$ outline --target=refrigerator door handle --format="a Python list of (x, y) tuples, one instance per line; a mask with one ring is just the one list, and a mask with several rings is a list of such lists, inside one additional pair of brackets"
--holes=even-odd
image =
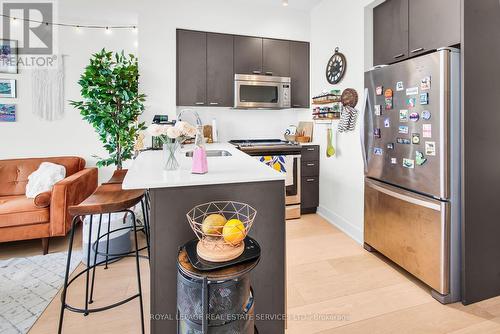
[(434, 200), (431, 201), (426, 199), (423, 196), (417, 195), (408, 191), (394, 187), (394, 186), (389, 187), (383, 183), (370, 179), (366, 179), (366, 185), (374, 189), (387, 195), (409, 203), (420, 206), (428, 208), (439, 212), (443, 209), (441, 204), (439, 204)]
[(366, 152), (365, 139), (365, 122), (366, 108), (369, 108), (369, 110), (372, 110), (372, 108), (369, 97), (369, 92), (368, 88), (365, 88), (364, 93), (364, 99), (363, 106), (361, 110), (360, 121), (361, 119), (360, 126), (360, 136), (361, 148), (363, 159), (364, 169), (365, 175), (368, 171), (367, 156)]

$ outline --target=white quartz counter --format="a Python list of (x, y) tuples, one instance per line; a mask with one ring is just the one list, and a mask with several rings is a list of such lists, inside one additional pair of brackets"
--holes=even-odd
[(208, 157), (208, 173), (200, 175), (191, 173), (191, 164), (192, 158), (186, 156), (186, 152), (192, 150), (193, 146), (185, 146), (178, 155), (178, 160), (180, 164), (180, 169), (173, 171), (167, 171), (163, 168), (165, 161), (162, 151), (146, 151), (141, 153), (134, 161), (128, 171), (123, 184), (123, 189), (139, 189), (173, 187), (251, 182), (281, 180), (285, 180), (285, 175), (272, 169), (228, 143), (206, 144), (206, 150), (224, 150), (230, 152), (232, 156)]

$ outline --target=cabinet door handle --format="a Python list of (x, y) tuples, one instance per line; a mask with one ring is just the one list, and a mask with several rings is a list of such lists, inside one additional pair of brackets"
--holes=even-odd
[(395, 58), (393, 59), (397, 59), (402, 57), (406, 54), (402, 53), (400, 54), (399, 54), (393, 57)]
[(269, 72), (265, 72), (266, 75), (272, 76), (273, 74), (273, 72), (267, 71)]
[(210, 102), (210, 105), (217, 105), (220, 103), (216, 102)]
[(307, 151), (315, 151), (315, 148), (307, 148)]
[(308, 167), (312, 167), (316, 165), (313, 163), (307, 163), (307, 165)]
[(415, 49), (409, 52), (413, 53), (416, 53), (424, 50), (425, 49), (421, 47), (416, 49)]
[(301, 105), (299, 104), (294, 104), (293, 107), (301, 107)]
[(261, 74), (261, 71), (257, 70), (255, 70), (254, 69), (253, 74)]
[(306, 179), (306, 182), (313, 182), (316, 180), (313, 178), (309, 178), (311, 179)]
[(206, 103), (202, 102), (197, 102), (194, 104), (199, 105), (203, 105)]

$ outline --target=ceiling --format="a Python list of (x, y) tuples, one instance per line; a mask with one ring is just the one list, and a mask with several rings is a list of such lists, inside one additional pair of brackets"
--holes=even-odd
[[(309, 11), (323, 0), (288, 0), (289, 4), (288, 8), (298, 9), (301, 10), (305, 10)], [(249, 4), (263, 6), (282, 7), (285, 9), (287, 8), (282, 6), (282, 0), (239, 0)]]

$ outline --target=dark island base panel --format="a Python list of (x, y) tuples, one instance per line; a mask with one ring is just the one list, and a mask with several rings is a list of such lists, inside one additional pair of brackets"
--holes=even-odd
[(284, 181), (274, 181), (200, 186), (192, 187), (160, 188), (151, 190), (152, 205), (151, 242), (151, 334), (177, 333), (176, 311), (177, 269), (176, 262), (178, 247), (195, 237), (186, 219), (186, 213), (196, 205), (212, 201), (223, 200), (237, 201), (249, 204), (258, 211), (250, 235), (258, 241), (262, 249), (260, 262), (252, 273), (251, 283), (255, 294), (255, 307), (256, 325), (260, 333), (285, 334), (285, 323), (283, 316), (285, 309), (285, 228)]

